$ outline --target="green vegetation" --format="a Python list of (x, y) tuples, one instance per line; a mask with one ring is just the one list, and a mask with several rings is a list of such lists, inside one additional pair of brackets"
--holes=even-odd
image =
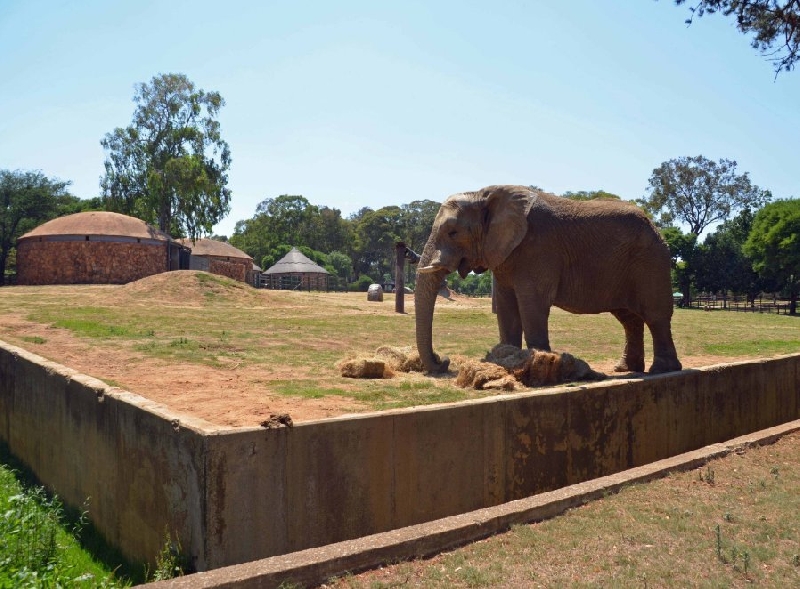
[(40, 487), (30, 486), (26, 487), (17, 479), (17, 473), (7, 465), (7, 459), (2, 459), (0, 465), (0, 539), (0, 587), (6, 588), (37, 587), (112, 587), (127, 586), (127, 582), (118, 580), (109, 566), (101, 562), (82, 546), (81, 542), (92, 543), (85, 514), (80, 514), (77, 518), (69, 516), (58, 498), (49, 495)]
[(194, 239), (211, 230), (229, 211), (231, 192), (227, 187), (227, 174), (231, 161), (229, 146), (221, 137), (218, 115), (224, 101), (220, 94), (199, 89), (183, 74), (159, 74), (146, 83), (137, 84), (134, 100), (137, 106), (130, 127), (115, 129), (104, 137), (101, 143), (106, 152), (105, 175), (101, 181), (104, 204), (108, 209), (140, 218), (174, 237), (188, 236)]
[(0, 589), (11, 589), (58, 587), (81, 588), (118, 588), (151, 581), (168, 579), (182, 575), (187, 566), (178, 542), (165, 530), (165, 539), (152, 571), (146, 566), (131, 564), (115, 549), (107, 544), (89, 521), (89, 502), (79, 511), (64, 506), (58, 498), (39, 485), (33, 475), (9, 453), (6, 445), (0, 441), (0, 563)]

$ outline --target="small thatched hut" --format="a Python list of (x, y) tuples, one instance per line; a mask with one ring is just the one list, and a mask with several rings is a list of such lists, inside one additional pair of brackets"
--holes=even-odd
[(189, 269), (189, 250), (163, 233), (139, 219), (113, 212), (91, 211), (60, 217), (47, 222), (20, 237), (17, 243), (17, 283), (23, 285), (100, 283), (124, 284), (151, 275), (172, 270)]
[(253, 284), (254, 280), (254, 270), (253, 259), (244, 252), (226, 242), (209, 239), (198, 239), (193, 242), (189, 239), (184, 239), (180, 242), (191, 250), (190, 270), (200, 270), (229, 277), (242, 282)]
[(291, 290), (328, 290), (328, 280), (330, 276), (328, 272), (304, 255), (298, 249), (293, 247), (290, 252), (262, 274), (262, 284), (265, 288)]

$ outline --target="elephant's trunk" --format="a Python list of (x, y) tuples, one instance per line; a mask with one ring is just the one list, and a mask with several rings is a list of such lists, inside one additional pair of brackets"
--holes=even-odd
[(449, 359), (445, 358), (440, 359), (433, 353), (432, 340), (432, 325), (435, 302), (444, 278), (449, 273), (446, 267), (433, 271), (421, 264), (424, 271), (418, 272), (415, 293), (415, 305), (416, 337), (417, 349), (426, 372), (431, 373), (439, 373), (448, 371)]

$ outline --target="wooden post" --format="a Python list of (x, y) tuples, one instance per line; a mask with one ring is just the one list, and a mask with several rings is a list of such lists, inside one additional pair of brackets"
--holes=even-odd
[(405, 287), (404, 283), (405, 267), (405, 257), (406, 245), (402, 242), (397, 242), (396, 247), (395, 287), (395, 311), (398, 313), (405, 313), (404, 308), (404, 293)]

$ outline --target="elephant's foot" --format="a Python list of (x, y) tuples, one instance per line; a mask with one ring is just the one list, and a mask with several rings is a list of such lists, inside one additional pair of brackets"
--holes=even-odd
[(677, 357), (672, 358), (656, 357), (649, 371), (649, 374), (658, 374), (682, 370), (682, 366)]
[(644, 359), (640, 359), (632, 360), (624, 356), (617, 364), (614, 368), (614, 372), (644, 372)]
[(448, 372), (450, 362), (449, 358), (445, 356), (440, 358), (435, 354), (434, 363), (425, 366), (425, 373), (433, 375), (436, 374), (442, 374)]

